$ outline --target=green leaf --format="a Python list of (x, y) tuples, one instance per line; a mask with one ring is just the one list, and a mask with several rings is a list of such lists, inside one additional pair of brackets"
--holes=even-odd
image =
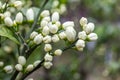
[(6, 37), (11, 40), (18, 44), (19, 44), (19, 41), (15, 38), (13, 32), (12, 34), (12, 30), (11, 32), (8, 28), (4, 27), (0, 27), (0, 36)]

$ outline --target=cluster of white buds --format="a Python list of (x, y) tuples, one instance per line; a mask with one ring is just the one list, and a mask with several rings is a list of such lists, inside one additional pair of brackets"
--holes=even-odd
[(85, 41), (93, 41), (97, 40), (98, 37), (96, 33), (93, 33), (95, 25), (94, 27), (94, 23), (89, 22), (88, 24), (87, 18), (83, 17), (80, 19), (80, 24), (82, 27), (83, 31), (79, 32), (78, 35), (79, 40), (76, 42), (75, 47), (78, 49), (76, 50), (82, 51), (85, 46)]
[(62, 13), (66, 12), (67, 8), (66, 10), (66, 5), (62, 3), (61, 4), (59, 0), (54, 0), (52, 4), (52, 7), (51, 12), (55, 12), (56, 11), (60, 13), (60, 14), (64, 14)]

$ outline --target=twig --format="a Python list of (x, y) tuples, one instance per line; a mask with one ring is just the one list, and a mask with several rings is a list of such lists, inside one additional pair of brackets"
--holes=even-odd
[[(23, 76), (22, 80), (23, 80), (29, 75), (35, 71), (39, 68), (41, 67), (45, 60), (43, 59), (32, 71), (27, 73), (27, 74)], [(74, 45), (75, 47), (75, 44), (78, 39), (76, 39), (71, 45), (62, 49), (64, 51), (65, 51), (73, 47)], [(53, 54), (52, 56), (54, 56)]]

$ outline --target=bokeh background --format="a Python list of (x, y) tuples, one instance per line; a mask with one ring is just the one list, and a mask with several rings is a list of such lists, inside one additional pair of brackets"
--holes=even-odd
[[(63, 55), (59, 57), (55, 57), (54, 61), (53, 62), (54, 65), (53, 66), (50, 70), (47, 70), (44, 68), (43, 67), (39, 69), (35, 72), (29, 76), (29, 78), (32, 77), (36, 80), (120, 80), (120, 35), (120, 0), (59, 0), (60, 2), (60, 4), (65, 4), (67, 9), (68, 10), (61, 14), (61, 22), (72, 20), (76, 23), (75, 27), (77, 31), (80, 31), (81, 29), (79, 23), (79, 19), (82, 17), (87, 17), (89, 21), (91, 21), (95, 23), (95, 31), (98, 35), (99, 39), (95, 42), (88, 42), (83, 52), (79, 52), (75, 50), (72, 49), (65, 51)], [(40, 6), (40, 3), (44, 0), (26, 0), (30, 6)], [(12, 61), (8, 61), (11, 56), (11, 54), (0, 54), (1, 58), (0, 59), (6, 58), (4, 61), (8, 63), (10, 63), (14, 61), (14, 55)], [(51, 9), (52, 3), (55, 0), (52, 0), (47, 4), (46, 9)], [(39, 51), (41, 51), (39, 47), (34, 53), (36, 53)], [(60, 43), (59, 43), (59, 44), (55, 46), (60, 46), (65, 45)], [(2, 78), (4, 74), (0, 73), (0, 77)], [(38, 59), (36, 58), (39, 58), (35, 56), (34, 58)], [(1, 48), (0, 51), (2, 51)]]

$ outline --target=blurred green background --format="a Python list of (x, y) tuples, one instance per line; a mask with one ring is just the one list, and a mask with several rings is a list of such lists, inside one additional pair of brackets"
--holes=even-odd
[[(71, 20), (75, 21), (76, 24), (79, 24), (75, 26), (76, 30), (80, 31), (79, 20), (83, 16), (88, 18), (88, 20), (94, 22), (96, 26), (95, 31), (98, 35), (99, 39), (95, 42), (91, 42), (87, 43), (85, 48), (83, 52), (79, 52), (74, 50), (67, 50), (63, 55), (59, 57), (55, 57), (54, 62), (54, 66), (49, 70), (44, 69), (43, 67), (38, 70), (29, 76), (29, 78), (32, 77), (36, 80), (120, 80), (120, 35), (120, 0), (59, 0), (61, 4), (66, 4), (67, 10), (66, 12), (61, 15), (61, 20), (62, 22), (66, 21)], [(32, 1), (30, 5), (33, 6), (40, 6), (39, 4), (43, 1), (41, 0), (30, 0)], [(46, 7), (46, 9), (50, 9), (51, 3), (55, 0), (51, 0)], [(7, 62), (11, 56), (12, 55), (8, 55), (8, 58), (4, 61)], [(4, 58), (7, 56), (1, 55), (0, 56), (2, 56), (0, 59)], [(0, 75), (1, 78), (3, 76), (1, 72)], [(40, 50), (39, 47), (38, 49), (35, 53)], [(12, 59), (14, 60), (14, 57), (12, 56), (13, 57)]]

